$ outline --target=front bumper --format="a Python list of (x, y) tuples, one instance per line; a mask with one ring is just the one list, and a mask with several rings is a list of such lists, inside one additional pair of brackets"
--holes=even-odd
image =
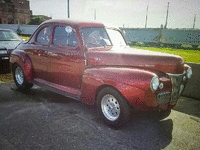
[(9, 56), (8, 55), (6, 56), (0, 56), (0, 60), (3, 61), (5, 60), (9, 60)]
[(2, 55), (1, 53), (0, 58), (0, 70), (2, 70), (9, 69), (9, 55), (6, 54)]
[(9, 60), (9, 58), (8, 49), (4, 48), (1, 48), (0, 51), (0, 59), (1, 61), (8, 60)]
[(186, 73), (184, 74), (167, 74), (170, 76), (172, 84), (172, 88), (171, 99), (170, 104), (175, 105), (177, 102), (179, 98), (183, 91), (186, 84), (187, 76), (186, 78)]

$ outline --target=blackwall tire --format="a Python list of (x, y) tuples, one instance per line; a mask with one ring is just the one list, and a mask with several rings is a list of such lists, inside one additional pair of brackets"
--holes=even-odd
[(130, 106), (125, 98), (116, 90), (110, 87), (105, 87), (107, 88), (102, 89), (97, 96), (97, 107), (98, 113), (107, 125), (117, 128), (120, 128), (126, 125), (130, 120)]
[(22, 90), (26, 90), (31, 88), (33, 85), (32, 83), (28, 83), (25, 78), (24, 73), (21, 67), (17, 64), (15, 65), (14, 66), (13, 75), (14, 81), (18, 89)]

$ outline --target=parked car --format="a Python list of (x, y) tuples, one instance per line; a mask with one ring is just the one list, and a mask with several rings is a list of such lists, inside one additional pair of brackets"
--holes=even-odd
[(0, 62), (1, 70), (5, 70), (7, 69), (8, 71), (9, 67), (9, 56), (12, 50), (20, 43), (21, 43), (22, 39), (13, 31), (8, 29), (0, 29)]
[(176, 103), (192, 73), (192, 69), (188, 65), (184, 64), (184, 60), (179, 56), (163, 53), (131, 48), (128, 46), (121, 31), (114, 28), (106, 28), (102, 23), (92, 22), (85, 22), (69, 20), (49, 20), (40, 25), (27, 43), (20, 44), (12, 53), (10, 59), (10, 64), (16, 86), (20, 89), (26, 89), (30, 88), (35, 84), (46, 88), (52, 91), (83, 102), (90, 105), (96, 104), (99, 114), (106, 123), (111, 126), (120, 127), (126, 124), (130, 119), (131, 110), (148, 111), (153, 110), (161, 115), (158, 118), (169, 115), (171, 109), (175, 107)]

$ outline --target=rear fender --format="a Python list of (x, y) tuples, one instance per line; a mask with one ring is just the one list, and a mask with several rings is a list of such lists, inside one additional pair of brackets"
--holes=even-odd
[(26, 53), (25, 51), (16, 49), (17, 50), (15, 50), (11, 53), (10, 60), (10, 65), (12, 73), (13, 73), (14, 69), (14, 65), (16, 64), (20, 65), (20, 66), (22, 69), (23, 70), (26, 81), (28, 82), (32, 81), (33, 77), (33, 70), (32, 63), (30, 58)]
[(99, 91), (103, 88), (107, 86), (113, 87), (114, 88), (122, 94), (128, 101), (132, 106), (136, 107), (137, 103), (142, 103), (144, 106), (144, 101), (147, 96), (149, 98), (147, 106), (148, 105), (155, 106), (155, 103), (150, 99), (155, 99), (155, 96), (150, 89), (150, 83), (152, 78), (155, 74), (152, 72), (137, 69), (131, 68), (114, 68), (108, 67), (110, 68), (90, 68), (85, 70), (83, 76), (82, 84), (81, 99), (84, 102), (88, 104), (94, 104), (96, 100), (96, 97)]

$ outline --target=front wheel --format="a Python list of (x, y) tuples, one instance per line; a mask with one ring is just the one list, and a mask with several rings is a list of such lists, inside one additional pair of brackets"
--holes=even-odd
[(127, 124), (127, 123), (130, 119), (130, 106), (124, 97), (116, 90), (110, 87), (105, 87), (107, 88), (102, 89), (97, 96), (97, 106), (98, 112), (99, 114), (106, 124), (107, 124), (114, 127), (120, 128)]
[(13, 75), (14, 81), (16, 85), (18, 88), (18, 89), (22, 90), (29, 89), (34, 85), (32, 83), (28, 83), (25, 78), (22, 68), (18, 65), (16, 64), (14, 67)]

